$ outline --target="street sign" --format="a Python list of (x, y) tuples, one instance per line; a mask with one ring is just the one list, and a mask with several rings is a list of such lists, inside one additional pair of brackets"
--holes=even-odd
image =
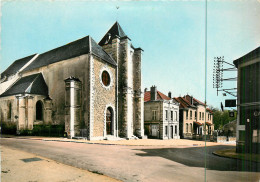
[(235, 117), (235, 115), (234, 111), (229, 111), (229, 117)]
[(226, 99), (225, 102), (225, 107), (236, 107), (236, 99)]

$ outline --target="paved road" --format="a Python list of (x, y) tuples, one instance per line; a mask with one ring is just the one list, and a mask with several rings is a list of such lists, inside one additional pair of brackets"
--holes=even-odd
[[(61, 142), (21, 139), (9, 138), (1, 138), (1, 145), (7, 146), (35, 154), (69, 165), (107, 175), (108, 176), (125, 181), (199, 181), (205, 181), (205, 172), (204, 168), (205, 162), (204, 147), (185, 147), (171, 148), (135, 146), (104, 145)], [(206, 181), (259, 181), (260, 177), (260, 174), (257, 169), (260, 169), (260, 163), (249, 164), (238, 160), (224, 158), (212, 155), (212, 151), (227, 148), (233, 148), (230, 146), (212, 146), (207, 148), (206, 153), (207, 168), (206, 173)]]

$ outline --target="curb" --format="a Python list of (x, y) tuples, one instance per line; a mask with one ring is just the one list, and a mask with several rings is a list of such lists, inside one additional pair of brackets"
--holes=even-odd
[[(49, 142), (47, 141), (63, 142), (79, 143), (90, 144), (103, 145), (107, 145), (124, 146), (131, 146), (135, 147), (142, 146), (153, 147), (151, 146), (158, 147), (170, 147), (177, 146), (175, 145), (136, 145), (120, 144), (103, 143), (89, 142), (79, 141), (75, 141), (67, 140), (69, 141), (64, 140), (52, 139), (47, 139), (33, 138), (19, 137), (15, 138), (17, 137), (8, 136), (4, 137), (6, 136), (1, 136), (0, 138), (11, 138), (20, 139), (35, 140), (39, 140)], [(201, 146), (197, 144), (193, 144), (191, 145), (177, 145), (178, 146), (195, 147), (199, 147)]]
[(220, 157), (231, 159), (239, 160), (244, 161), (248, 161), (258, 163), (260, 163), (260, 161), (257, 161), (246, 159), (237, 158), (233, 157), (220, 155), (216, 153), (216, 151), (215, 151), (213, 152), (212, 153), (212, 154), (217, 156)]

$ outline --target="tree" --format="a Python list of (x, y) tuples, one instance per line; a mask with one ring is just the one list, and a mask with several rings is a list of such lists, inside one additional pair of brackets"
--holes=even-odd
[(223, 112), (216, 108), (214, 108), (213, 110), (212, 108), (213, 114), (213, 118), (214, 126), (215, 130), (222, 130), (224, 125), (228, 123), (237, 119), (237, 113), (235, 110), (235, 117), (229, 117), (229, 112), (228, 110), (224, 110)]

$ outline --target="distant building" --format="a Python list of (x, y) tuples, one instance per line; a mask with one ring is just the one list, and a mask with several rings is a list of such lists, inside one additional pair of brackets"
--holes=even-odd
[(172, 99), (171, 98), (171, 93), (169, 92), (168, 96), (167, 96), (162, 93), (158, 91), (156, 86), (152, 86), (150, 91), (145, 90), (144, 97), (144, 117), (145, 133), (149, 138), (172, 139), (179, 139), (179, 103), (178, 103)]
[(210, 136), (213, 134), (214, 128), (212, 111), (208, 108), (205, 107), (205, 103), (202, 102), (196, 99), (189, 95), (186, 95), (182, 97), (178, 97), (174, 98), (180, 105), (180, 137), (183, 138), (198, 139), (202, 139), (204, 135), (205, 136)]
[(65, 132), (71, 137), (82, 136), (81, 131), (86, 131), (84, 135), (91, 140), (95, 140), (118, 137), (132, 138), (144, 136), (143, 124), (143, 94), (141, 90), (141, 71), (142, 49), (134, 47), (130, 39), (124, 32), (117, 21), (106, 33), (98, 44), (90, 35), (57, 48), (51, 50), (41, 54), (32, 55), (16, 61), (11, 65), (1, 74), (0, 87), (0, 122), (15, 123), (17, 127), (17, 131), (28, 130), (32, 130), (35, 125), (65, 125)]
[(260, 46), (254, 50), (234, 61), (238, 71), (237, 74), (237, 108), (238, 112), (237, 119), (237, 144), (236, 146), (237, 152), (256, 153), (260, 153)]

